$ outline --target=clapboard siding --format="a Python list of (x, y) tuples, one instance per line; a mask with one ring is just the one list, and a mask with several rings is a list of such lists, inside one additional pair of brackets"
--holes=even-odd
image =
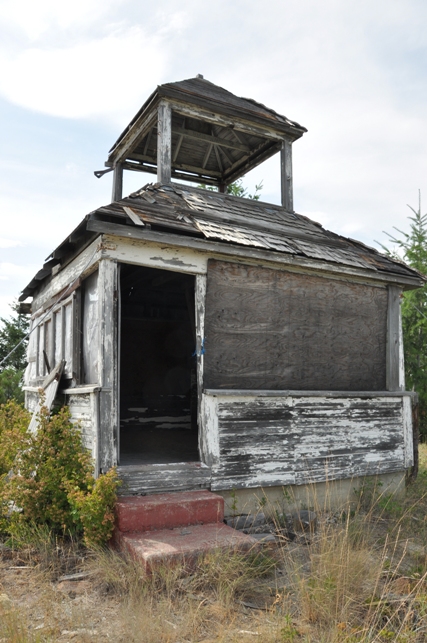
[(122, 482), (118, 494), (123, 495), (136, 494), (141, 495), (168, 492), (202, 489), (208, 489), (210, 485), (211, 474), (210, 470), (206, 465), (199, 463), (189, 463), (159, 464), (121, 466), (117, 467), (117, 472)]
[(246, 266), (211, 259), (208, 263), (205, 334), (204, 388), (231, 389), (363, 390), (380, 391), (386, 389), (386, 346), (388, 297), (386, 288), (323, 278), (319, 276), (282, 271), (256, 266)]
[[(404, 397), (344, 397), (340, 398), (312, 397), (265, 397), (213, 396), (205, 394), (203, 402), (206, 413), (206, 432), (218, 434), (210, 437), (210, 444), (217, 444), (215, 452), (206, 455), (211, 462), (213, 490), (248, 487), (299, 484), (401, 471), (412, 464), (412, 445), (411, 428), (405, 408), (410, 401)], [(216, 426), (211, 418), (217, 416)]]
[(94, 458), (96, 455), (96, 420), (94, 417), (94, 401), (93, 399), (94, 393), (89, 393), (85, 394), (67, 395), (67, 404), (68, 404), (71, 416), (71, 421), (76, 424), (81, 432), (82, 440), (85, 447), (90, 450)]

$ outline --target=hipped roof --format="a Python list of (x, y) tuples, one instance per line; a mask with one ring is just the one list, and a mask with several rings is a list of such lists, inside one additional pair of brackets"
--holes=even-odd
[(99, 208), (86, 216), (69, 237), (51, 254), (43, 267), (23, 291), (21, 301), (34, 294), (44, 280), (50, 277), (53, 266), (66, 264), (94, 238), (101, 233), (152, 240), (164, 238), (167, 243), (179, 239), (179, 244), (212, 251), (212, 242), (218, 252), (227, 247), (227, 255), (233, 254), (233, 247), (240, 258), (256, 250), (260, 251), (265, 259), (278, 260), (285, 255), (296, 265), (301, 264), (349, 274), (360, 274), (409, 287), (421, 286), (426, 281), (425, 277), (402, 262), (391, 258), (361, 243), (326, 230), (319, 224), (302, 215), (291, 213), (280, 206), (177, 184), (150, 184), (122, 200)]

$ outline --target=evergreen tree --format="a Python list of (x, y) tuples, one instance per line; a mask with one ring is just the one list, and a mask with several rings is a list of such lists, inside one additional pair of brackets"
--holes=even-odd
[[(402, 303), (402, 320), (404, 343), (405, 365), (406, 389), (416, 391), (419, 396), (419, 422), (420, 434), (422, 441), (427, 441), (427, 283), (424, 287), (404, 292)], [(414, 216), (409, 216), (410, 224), (409, 232), (404, 232), (395, 228), (401, 237), (387, 234), (395, 245), (395, 252), (383, 247), (388, 253), (396, 258), (402, 258), (410, 266), (427, 276), (427, 214), (421, 215), (421, 198), (419, 194), (419, 202), (417, 210), (408, 205)]]
[[(7, 402), (10, 399), (15, 399), (20, 402), (23, 402), (23, 393), (21, 388), (24, 371), (26, 367), (26, 359), (27, 341), (25, 338), (28, 332), (29, 326), (28, 318), (24, 315), (17, 313), (17, 305), (12, 305), (15, 314), (8, 318), (0, 318), (0, 404)], [(22, 340), (22, 342), (8, 358), (9, 354)]]

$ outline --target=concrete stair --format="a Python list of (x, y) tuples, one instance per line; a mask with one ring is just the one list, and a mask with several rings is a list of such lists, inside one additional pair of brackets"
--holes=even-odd
[(224, 524), (224, 501), (222, 497), (207, 491), (192, 491), (188, 492), (165, 493), (145, 496), (120, 497), (116, 505), (116, 526), (112, 543), (119, 549), (127, 552), (141, 561), (148, 571), (163, 563), (181, 562), (189, 566), (195, 564), (200, 556), (214, 549), (247, 551), (260, 546), (257, 540)]

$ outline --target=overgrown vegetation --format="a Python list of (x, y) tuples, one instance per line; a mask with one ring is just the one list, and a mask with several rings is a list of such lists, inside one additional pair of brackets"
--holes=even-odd
[(17, 402), (11, 401), (0, 407), (0, 529), (11, 537), (20, 540), (30, 527), (47, 527), (52, 533), (64, 536), (82, 533), (87, 546), (98, 546), (103, 544), (111, 537), (114, 521), (113, 510), (118, 480), (114, 469), (94, 480), (92, 458), (83, 445), (79, 429), (70, 422), (69, 410), (65, 407), (51, 415), (46, 407), (42, 406), (39, 414), (37, 432), (31, 434), (28, 430), (29, 415)]
[[(370, 478), (358, 487), (353, 502), (332, 511), (329, 496), (319, 504), (315, 496), (307, 496), (307, 506), (316, 511), (319, 523), (315, 532), (288, 539), (282, 520), (276, 529), (281, 539), (272, 547), (245, 555), (238, 551), (215, 551), (189, 566), (159, 566), (148, 576), (138, 561), (110, 550), (97, 548), (86, 554), (75, 541), (66, 551), (48, 527), (28, 528), (26, 539), (0, 563), (4, 571), (0, 587), (0, 638), (24, 643), (79, 640), (88, 643), (103, 640), (131, 643), (215, 643), (246, 643), (258, 640), (265, 643), (424, 643), (427, 639), (427, 492), (427, 446), (421, 445), (420, 477), (408, 488), (406, 497), (393, 494)], [(278, 507), (263, 503), (263, 512), (286, 515), (295, 503), (291, 490), (286, 489)], [(63, 580), (65, 571), (83, 579), (74, 581)], [(29, 595), (24, 613), (24, 604), (24, 591)], [(42, 572), (47, 565), (49, 570), (47, 575)]]
[[(402, 320), (404, 343), (405, 365), (406, 388), (417, 391), (419, 398), (419, 424), (421, 440), (427, 441), (427, 283), (424, 287), (404, 292), (402, 303)], [(408, 233), (395, 228), (399, 236), (388, 234), (394, 246), (391, 250), (382, 244), (382, 248), (392, 256), (403, 259), (410, 266), (414, 268), (424, 275), (427, 275), (427, 214), (421, 214), (421, 196), (419, 196), (418, 210), (408, 205), (413, 214), (408, 217), (410, 224)]]

